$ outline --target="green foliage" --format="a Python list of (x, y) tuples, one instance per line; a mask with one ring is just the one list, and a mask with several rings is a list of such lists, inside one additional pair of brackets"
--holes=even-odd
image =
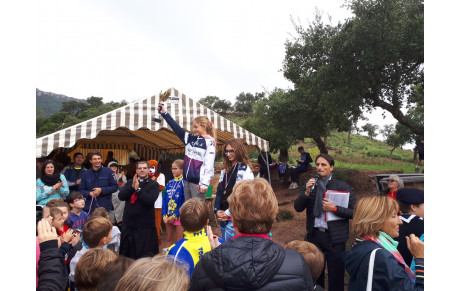
[[(66, 97), (69, 101), (65, 101), (58, 103), (62, 105), (62, 109), (52, 114), (47, 118), (42, 116), (43, 110), (37, 106), (36, 129), (36, 133), (37, 137), (43, 136), (73, 125), (111, 111), (127, 104), (125, 100), (118, 102), (102, 103), (102, 97), (91, 97), (87, 98), (88, 103), (80, 102), (73, 100), (69, 97)], [(43, 97), (43, 92), (37, 90), (37, 102), (39, 96)], [(51, 93), (46, 93), (50, 96), (58, 95)]]
[(367, 132), (368, 135), (371, 140), (373, 140), (377, 135), (376, 131), (378, 130), (378, 125), (375, 125), (370, 123), (366, 123), (363, 127), (362, 125), (362, 131)]
[(216, 96), (206, 96), (205, 98), (201, 98), (198, 102), (203, 105), (216, 112), (220, 114), (226, 115), (232, 111), (232, 107), (231, 102), (227, 100), (223, 100)]
[(424, 6), (422, 0), (354, 0), (347, 3), (354, 16), (335, 26), (322, 23), (321, 16), (318, 12), (314, 21), (305, 28), (294, 24), (297, 34), (293, 40), (288, 40), (285, 45), (286, 55), (283, 64), (283, 72), (285, 77), (294, 83), (296, 91), (300, 93), (297, 104), (303, 104), (314, 109), (308, 112), (315, 118), (319, 118), (317, 124), (324, 124), (321, 116), (327, 116), (328, 123), (322, 130), (322, 136), (335, 129), (344, 130), (341, 125), (350, 128), (350, 122), (356, 121), (364, 111), (379, 107), (389, 112), (400, 122), (416, 134), (423, 135), (423, 124), (416, 120), (409, 114), (404, 114), (401, 110), (407, 101), (408, 106), (420, 109), (419, 99), (424, 72), (423, 65), (423, 40)]
[(254, 95), (251, 93), (246, 93), (242, 92), (236, 97), (236, 101), (234, 105), (234, 109), (235, 113), (240, 115), (243, 116), (249, 116), (253, 115), (253, 107), (252, 109), (253, 104), (260, 100), (264, 98), (265, 94), (266, 93), (255, 93)]

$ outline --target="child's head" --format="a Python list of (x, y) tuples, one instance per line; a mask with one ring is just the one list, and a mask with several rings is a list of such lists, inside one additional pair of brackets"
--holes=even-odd
[(228, 140), (224, 143), (223, 159), (223, 163), (227, 171), (233, 167), (233, 162), (241, 162), (247, 165), (250, 165), (248, 154), (246, 149), (242, 140), (237, 138), (232, 139)]
[(95, 209), (94, 209), (92, 213), (90, 215), (89, 219), (99, 217), (103, 217), (108, 219), (109, 221), (110, 219), (110, 217), (107, 211), (104, 207), (99, 207)]
[(183, 165), (184, 161), (181, 159), (177, 159), (179, 160), (175, 160), (172, 164), (171, 170), (174, 177), (178, 177), (182, 175), (183, 173)]
[(60, 209), (63, 213), (64, 219), (65, 222), (69, 216), (70, 208), (69, 204), (68, 203), (61, 199), (53, 199), (49, 201), (48, 201), (46, 205), (47, 206), (52, 208), (56, 207)]
[(324, 255), (314, 244), (304, 241), (295, 240), (288, 243), (285, 247), (285, 249), (290, 249), (298, 251), (303, 257), (309, 266), (310, 270), (313, 280), (317, 280), (321, 274), (324, 267)]
[(205, 202), (198, 198), (191, 198), (184, 203), (180, 209), (180, 216), (181, 224), (185, 231), (193, 232), (198, 231), (205, 227), (208, 222), (209, 213), (209, 209)]
[(184, 291), (188, 289), (189, 285), (189, 277), (183, 267), (182, 267), (167, 259), (167, 257), (162, 255), (158, 255), (153, 257), (140, 258), (131, 265), (117, 284), (115, 291), (135, 290), (140, 291), (154, 291), (171, 290)]
[(56, 207), (49, 207), (49, 216), (51, 220), (50, 224), (57, 229), (61, 229), (63, 226), (65, 221), (63, 212), (60, 208)]
[(126, 271), (131, 265), (135, 260), (124, 256), (119, 256), (116, 260), (109, 262), (104, 269), (99, 279), (98, 286), (98, 290), (114, 290), (117, 284)]
[(85, 199), (82, 193), (78, 191), (74, 191), (70, 193), (66, 200), (66, 201), (71, 208), (72, 209), (84, 209), (85, 205)]
[(103, 217), (97, 217), (93, 218), (89, 218), (85, 223), (83, 227), (82, 234), (83, 240), (89, 248), (96, 248), (101, 247), (109, 243), (111, 239), (112, 225), (111, 221)]
[(216, 130), (214, 126), (207, 117), (203, 116), (199, 116), (194, 119), (192, 123), (193, 127), (193, 133), (196, 135), (209, 135), (213, 137), (215, 141), (216, 139)]
[(82, 291), (97, 290), (98, 282), (103, 270), (108, 263), (117, 259), (118, 255), (112, 251), (107, 249), (101, 248), (95, 248), (97, 249), (92, 249), (82, 255), (77, 264), (75, 268), (75, 283), (78, 290)]

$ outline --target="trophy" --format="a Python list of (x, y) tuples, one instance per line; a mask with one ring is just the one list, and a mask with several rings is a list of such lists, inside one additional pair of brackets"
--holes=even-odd
[[(166, 102), (168, 99), (170, 95), (170, 93), (169, 91), (165, 91), (163, 94), (161, 90), (159, 96), (160, 101), (160, 105), (164, 106), (164, 103), (162, 102)], [(155, 115), (153, 119), (155, 122), (159, 123), (161, 122), (160, 115), (160, 110), (158, 110), (158, 115)]]

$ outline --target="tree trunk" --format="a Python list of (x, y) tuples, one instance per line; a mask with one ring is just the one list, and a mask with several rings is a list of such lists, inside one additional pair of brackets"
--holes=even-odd
[(351, 144), (351, 129), (348, 133), (348, 144)]
[(328, 145), (328, 138), (326, 135), (324, 138), (324, 143), (326, 148), (330, 147)]
[(289, 160), (288, 150), (286, 149), (287, 150), (282, 150), (280, 149), (279, 159), (278, 162), (288, 162)]
[(328, 150), (327, 150), (326, 146), (322, 140), (321, 137), (313, 137), (313, 139), (317, 145), (319, 150), (320, 150), (320, 153), (328, 154)]
[(396, 148), (397, 147), (393, 147), (393, 148), (390, 152), (391, 156), (393, 153), (393, 152)]

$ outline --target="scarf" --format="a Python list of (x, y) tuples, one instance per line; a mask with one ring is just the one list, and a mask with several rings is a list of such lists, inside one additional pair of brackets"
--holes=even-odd
[(326, 188), (327, 184), (332, 177), (332, 173), (330, 173), (327, 178), (323, 180), (319, 177), (316, 183), (316, 193), (315, 202), (314, 206), (313, 213), (315, 217), (320, 218), (323, 212), (322, 205), (323, 195), (325, 191), (326, 193)]
[(57, 183), (61, 181), (60, 179), (60, 175), (59, 173), (55, 173), (51, 175), (46, 174), (44, 175), (40, 178), (45, 185), (49, 186), (53, 186)]
[(404, 268), (409, 277), (415, 285), (415, 276), (411, 269), (407, 266), (403, 258), (397, 249), (398, 243), (398, 242), (393, 240), (389, 235), (382, 231), (379, 231), (379, 236), (376, 240), (373, 236), (366, 236), (362, 238), (358, 237), (356, 239), (354, 244), (356, 245), (359, 242), (366, 240), (372, 241), (376, 243), (392, 254), (398, 262), (404, 265)]

